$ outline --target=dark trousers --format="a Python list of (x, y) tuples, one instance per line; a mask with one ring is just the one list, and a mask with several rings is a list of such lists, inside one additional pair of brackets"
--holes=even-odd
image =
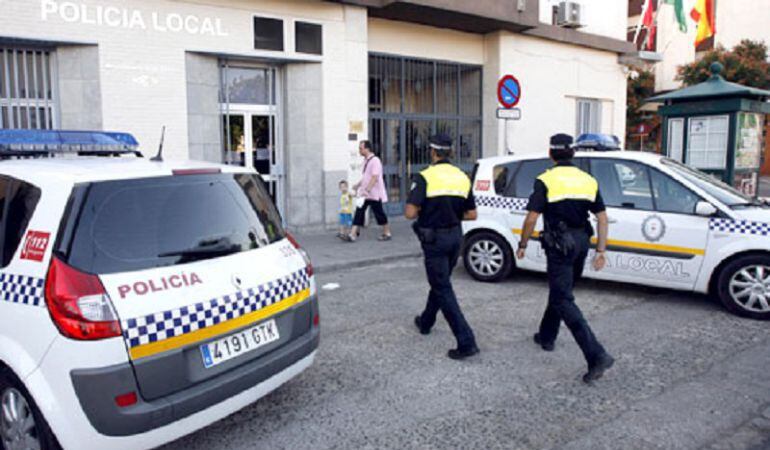
[(429, 329), (435, 324), (438, 311), (442, 312), (457, 340), (458, 348), (465, 349), (476, 346), (475, 337), (460, 308), (451, 283), (451, 274), (458, 260), (461, 250), (462, 232), (459, 226), (450, 230), (435, 232), (435, 242), (422, 244), (428, 281), (430, 285), (430, 291), (426, 307), (420, 318), (422, 328)]
[(570, 231), (574, 238), (576, 245), (574, 250), (566, 254), (553, 250), (546, 250), (549, 291), (548, 305), (541, 322), (539, 331), (542, 342), (549, 343), (556, 341), (561, 321), (566, 324), (583, 353), (590, 368), (605, 351), (596, 338), (575, 302), (573, 291), (574, 283), (582, 274), (588, 251), (590, 238), (587, 233), (579, 231)]
[(382, 201), (374, 200), (365, 200), (365, 201), (362, 207), (356, 209), (354, 218), (353, 225), (361, 227), (364, 225), (366, 211), (370, 206), (375, 217), (377, 224), (381, 226), (388, 224), (387, 214), (385, 214)]

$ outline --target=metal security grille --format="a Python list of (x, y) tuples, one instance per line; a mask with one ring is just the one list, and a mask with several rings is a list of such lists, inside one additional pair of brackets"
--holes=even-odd
[(0, 129), (53, 129), (57, 123), (55, 64), (55, 53), (45, 49), (0, 47)]
[(455, 154), (453, 161), (470, 174), (476, 160), (481, 156), (482, 104), (482, 72), (479, 66), (378, 54), (369, 54), (369, 104), (370, 138), (375, 152), (383, 161), (383, 168), (389, 199), (387, 209), (390, 214), (401, 214), (412, 176), (426, 167), (430, 161), (428, 142), (431, 135), (438, 133), (446, 133), (453, 138)]

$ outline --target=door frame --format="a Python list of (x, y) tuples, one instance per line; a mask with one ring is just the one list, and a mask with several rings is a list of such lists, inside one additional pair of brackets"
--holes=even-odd
[[(285, 216), (286, 194), (285, 120), (284, 109), (284, 71), (281, 66), (240, 60), (221, 60), (219, 64), (222, 96), (219, 105), (221, 118), (241, 114), (244, 118), (245, 153), (243, 166), (254, 169), (254, 157), (252, 121), (252, 116), (267, 116), (274, 126), (269, 127), (269, 142), (274, 146), (274, 151), (270, 153), (270, 174), (260, 174), (275, 198), (275, 204), (282, 216)], [(268, 70), (271, 75), (267, 77), (267, 87), (270, 98), (269, 104), (253, 104), (233, 103), (229, 102), (229, 94), (225, 88), (227, 68), (239, 68)], [(223, 146), (223, 152), (227, 152), (231, 143), (229, 135), (229, 127), (225, 125), (225, 132), (222, 136)]]

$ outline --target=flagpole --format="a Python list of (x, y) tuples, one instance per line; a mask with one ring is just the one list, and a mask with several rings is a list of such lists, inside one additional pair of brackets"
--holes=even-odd
[(651, 0), (645, 0), (644, 6), (643, 6), (637, 27), (635, 33), (633, 41), (635, 45), (637, 45), (637, 41), (640, 33), (644, 18), (646, 12)]

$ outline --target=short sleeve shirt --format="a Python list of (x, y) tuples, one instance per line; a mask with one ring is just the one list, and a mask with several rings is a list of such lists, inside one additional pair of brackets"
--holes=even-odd
[[(467, 198), (463, 198), (455, 196), (442, 196), (427, 198), (427, 182), (423, 176), (419, 174), (414, 176), (411, 190), (408, 198), (407, 203), (417, 206), (421, 208), (418, 220), (418, 226), (425, 228), (449, 228), (461, 225), (463, 215), (467, 211), (476, 210), (476, 205), (472, 190), (468, 194)], [(447, 164), (450, 162), (445, 161), (441, 161), (436, 164)]]
[[(384, 182), (382, 161), (376, 156), (371, 156), (364, 164), (363, 174), (360, 186), (357, 194), (364, 197), (368, 200), (382, 201), (383, 203), (388, 201), (387, 193)], [(373, 177), (377, 180), (374, 185), (369, 191), (367, 195), (365, 192), (366, 188), (368, 187)]]
[(594, 201), (568, 199), (553, 203), (548, 203), (547, 196), (548, 194), (547, 187), (543, 181), (536, 179), (534, 185), (534, 189), (529, 199), (527, 210), (533, 212), (542, 213), (547, 226), (552, 229), (556, 228), (559, 222), (563, 222), (570, 228), (585, 228), (589, 234), (593, 234), (593, 229), (589, 221), (589, 212), (596, 214), (605, 210), (605, 206), (600, 192), (598, 192)]

